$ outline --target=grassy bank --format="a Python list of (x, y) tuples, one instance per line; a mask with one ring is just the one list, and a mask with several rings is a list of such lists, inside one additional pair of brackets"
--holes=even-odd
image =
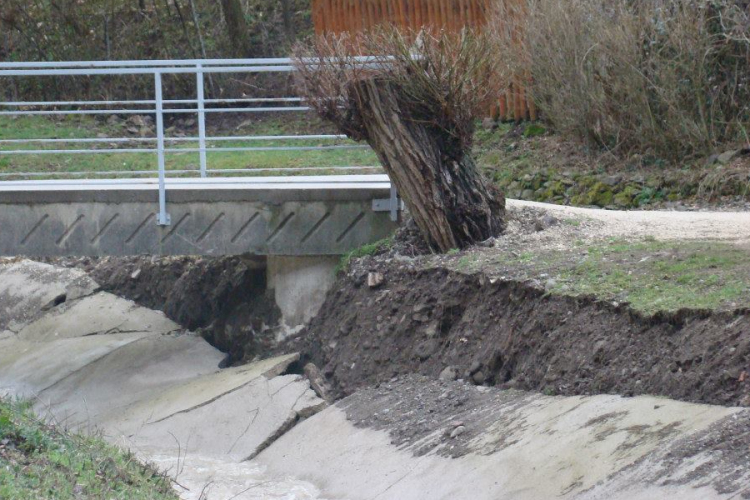
[(177, 495), (172, 491), (170, 480), (156, 471), (140, 463), (131, 455), (96, 438), (70, 434), (41, 421), (35, 416), (29, 403), (0, 399), (0, 498), (5, 500), (70, 499), (97, 499), (156, 500), (177, 499)]
[(466, 273), (482, 272), (522, 281), (535, 280), (551, 293), (576, 296), (585, 295), (620, 303), (628, 303), (633, 309), (648, 315), (660, 312), (672, 312), (682, 309), (713, 310), (731, 310), (750, 307), (750, 256), (745, 248), (728, 243), (709, 241), (660, 241), (650, 238), (629, 241), (617, 239), (591, 244), (580, 240), (571, 242), (569, 248), (526, 248), (521, 251), (501, 252), (494, 250), (477, 250), (447, 257), (447, 267)]

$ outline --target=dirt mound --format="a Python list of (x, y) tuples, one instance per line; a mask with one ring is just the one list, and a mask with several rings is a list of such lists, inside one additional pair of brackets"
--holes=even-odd
[(170, 318), (188, 329), (198, 331), (211, 344), (228, 354), (227, 364), (252, 360), (260, 353), (264, 353), (274, 342), (281, 315), (272, 295), (267, 293), (265, 267), (250, 260), (237, 257), (210, 258), (194, 257), (137, 257), (65, 259), (51, 259), (54, 264), (79, 267), (89, 273), (101, 286), (103, 290), (134, 301), (145, 307), (161, 310)]
[[(626, 395), (651, 394), (687, 401), (727, 405), (750, 405), (750, 314), (745, 310), (728, 313), (689, 311), (644, 317), (627, 308), (592, 299), (552, 295), (526, 284), (489, 278), (482, 274), (468, 275), (443, 269), (418, 270), (405, 261), (385, 263), (372, 257), (358, 260), (348, 274), (340, 278), (318, 315), (296, 341), (309, 360), (319, 365), (342, 397), (364, 386), (387, 381), (396, 375), (414, 373), (446, 379), (463, 378), (479, 385), (491, 385), (565, 395), (606, 393)], [(381, 285), (368, 287), (368, 273), (380, 273), (384, 279)]]

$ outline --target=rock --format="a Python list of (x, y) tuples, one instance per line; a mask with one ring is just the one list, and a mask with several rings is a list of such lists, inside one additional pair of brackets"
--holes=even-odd
[(489, 117), (485, 117), (482, 121), (482, 128), (486, 130), (493, 130), (498, 127), (497, 126), (497, 122), (496, 121)]
[(367, 276), (367, 284), (369, 288), (376, 288), (381, 286), (384, 282), (384, 277), (382, 273), (376, 272), (370, 272)]
[(609, 175), (611, 176), (607, 176), (601, 181), (605, 184), (609, 186), (615, 186), (619, 184), (622, 180), (622, 176), (620, 175)]
[(491, 237), (479, 243), (476, 245), (489, 248), (493, 248), (494, 247), (496, 242), (496, 238), (495, 237)]
[(440, 374), (439, 379), (443, 381), (454, 381), (458, 378), (459, 374), (458, 369), (454, 366), (449, 366), (444, 368)]
[(454, 428), (450, 435), (451, 438), (454, 439), (466, 432), (466, 427), (461, 425)]
[(558, 224), (559, 220), (551, 215), (548, 214), (536, 220), (534, 225), (535, 231), (539, 232), (549, 228), (557, 224)]
[(718, 154), (713, 154), (708, 157), (706, 161), (705, 166), (709, 167), (717, 163), (719, 156)]
[(727, 165), (738, 156), (742, 153), (738, 150), (730, 150), (723, 153), (719, 154), (716, 160), (719, 163), (723, 165)]
[(546, 227), (550, 227), (555, 225), (559, 223), (559, 220), (555, 217), (549, 214), (547, 214), (542, 217), (541, 221)]
[(478, 361), (474, 361), (470, 366), (469, 370), (469, 374), (472, 375), (481, 370), (482, 366), (482, 363)]
[(436, 336), (438, 332), (438, 326), (437, 322), (433, 321), (428, 325), (427, 326), (424, 331), (425, 335), (429, 338), (432, 338)]
[(432, 339), (422, 342), (416, 346), (415, 350), (415, 354), (421, 361), (425, 361), (431, 357), (433, 353), (437, 350), (438, 346), (437, 341)]
[(137, 269), (133, 272), (130, 274), (130, 278), (134, 280), (138, 278), (141, 273), (141, 268)]
[(525, 200), (532, 200), (534, 196), (534, 191), (530, 189), (524, 189), (521, 194), (521, 198)]
[(485, 383), (486, 378), (482, 371), (480, 370), (472, 375), (472, 381), (477, 385), (481, 385)]
[(312, 363), (309, 363), (304, 366), (304, 371), (305, 375), (309, 381), (311, 387), (319, 397), (328, 403), (332, 403), (333, 399), (330, 386), (316, 365)]

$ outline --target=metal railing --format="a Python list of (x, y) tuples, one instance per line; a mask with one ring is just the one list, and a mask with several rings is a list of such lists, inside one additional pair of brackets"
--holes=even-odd
[[(223, 113), (305, 112), (310, 109), (300, 97), (206, 98), (205, 87), (206, 75), (225, 73), (287, 73), (295, 70), (289, 58), (255, 59), (161, 60), (137, 61), (43, 62), (0, 62), (0, 77), (35, 77), (149, 75), (153, 78), (154, 99), (133, 100), (0, 101), (0, 116), (67, 115), (155, 115), (155, 137), (30, 138), (0, 139), (0, 146), (17, 144), (62, 145), (78, 145), (74, 148), (36, 149), (0, 149), (0, 155), (21, 155), (133, 153), (151, 153), (156, 155), (156, 170), (81, 172), (58, 172), (54, 175), (81, 178), (87, 175), (157, 175), (159, 196), (158, 225), (170, 225), (170, 219), (166, 206), (166, 174), (198, 174), (204, 178), (211, 174), (244, 173), (263, 171), (341, 170), (348, 171), (378, 168), (378, 166), (346, 166), (233, 169), (209, 169), (208, 152), (300, 151), (368, 148), (354, 143), (325, 145), (275, 146), (213, 146), (213, 144), (231, 141), (241, 142), (314, 140), (319, 141), (341, 141), (347, 138), (343, 135), (329, 134), (209, 136), (206, 130), (206, 114)], [(163, 93), (163, 75), (195, 74), (195, 99), (165, 99)], [(171, 114), (197, 114), (198, 135), (191, 137), (166, 137), (164, 117)], [(167, 170), (165, 156), (171, 153), (199, 153), (199, 170), (189, 169)], [(50, 172), (15, 172), (10, 174), (0, 172), (0, 177), (46, 177)], [(198, 148), (176, 147), (185, 142), (198, 143)], [(137, 147), (97, 147), (101, 145), (122, 145), (135, 143)], [(356, 63), (367, 64), (370, 57), (356, 58)]]

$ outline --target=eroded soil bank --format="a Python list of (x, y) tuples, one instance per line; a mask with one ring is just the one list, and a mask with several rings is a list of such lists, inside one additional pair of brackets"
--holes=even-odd
[[(446, 379), (462, 378), (478, 385), (489, 385), (563, 395), (614, 394), (629, 396), (644, 394), (665, 396), (679, 400), (733, 406), (750, 406), (750, 315), (746, 309), (729, 312), (687, 311), (645, 317), (623, 306), (584, 297), (579, 298), (550, 294), (533, 285), (440, 269), (421, 269), (404, 259), (387, 261), (374, 258), (360, 259), (346, 275), (342, 275), (318, 315), (296, 341), (306, 361), (315, 363), (334, 386), (338, 396), (346, 396), (365, 386), (386, 382), (396, 375), (415, 373)], [(374, 287), (367, 285), (369, 273), (381, 273), (384, 283)]]

